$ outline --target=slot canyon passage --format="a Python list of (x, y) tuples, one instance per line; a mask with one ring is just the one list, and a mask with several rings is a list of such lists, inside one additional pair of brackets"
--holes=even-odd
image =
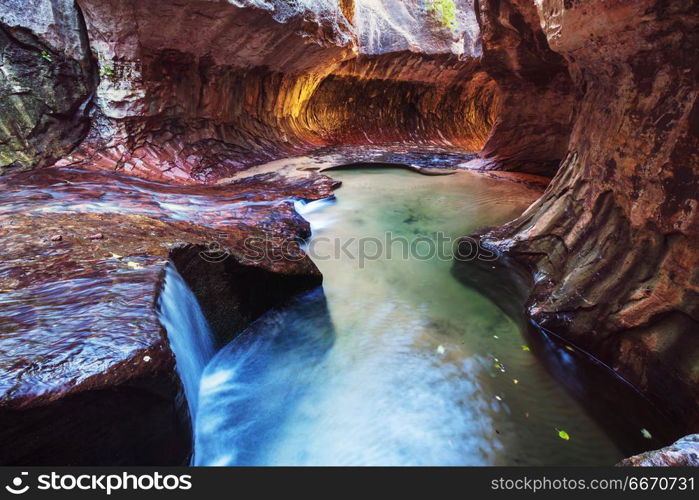
[[(352, 464), (371, 465), (699, 465), (699, 181), (699, 6), (690, 0), (0, 0), (0, 462), (4, 465), (119, 465)], [(358, 241), (383, 241), (387, 234), (417, 248), (447, 235), (447, 257), (390, 254), (357, 251)], [(334, 250), (351, 241), (349, 254)]]

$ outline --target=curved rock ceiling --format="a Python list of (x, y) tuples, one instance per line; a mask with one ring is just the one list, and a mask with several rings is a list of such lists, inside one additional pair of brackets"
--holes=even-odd
[[(494, 68), (521, 56), (500, 45), (481, 57), (480, 28), (472, 2), (459, 2), (451, 20), (425, 3), (393, 0), (352, 2), (264, 3), (201, 1), (174, 4), (164, 0), (144, 2), (114, 2), (107, 0), (80, 0), (79, 5), (86, 22), (81, 39), (88, 40), (98, 73), (90, 133), (79, 149), (58, 164), (74, 164), (178, 182), (211, 182), (250, 165), (332, 144), (404, 142), (480, 150), (499, 114), (498, 128), (526, 127), (548, 134), (540, 149), (552, 148), (544, 162), (530, 154), (530, 166), (513, 165), (521, 153), (515, 143), (522, 140), (515, 131), (506, 138), (511, 151), (500, 156), (514, 162), (506, 167), (549, 173), (560, 158), (567, 131), (560, 123), (569, 119), (569, 106), (559, 106), (561, 92), (539, 84), (536, 97), (548, 107), (535, 113), (507, 111), (501, 103), (519, 96), (510, 97)], [(80, 16), (58, 1), (53, 12), (69, 9), (51, 24), (51, 17), (24, 23), (52, 44), (57, 24), (78, 34), (82, 29), (65, 23)], [(50, 50), (70, 57), (75, 49), (56, 42)], [(32, 166), (32, 158), (7, 163), (19, 169)], [(488, 165), (501, 166), (500, 157), (490, 149)], [(8, 17), (7, 24), (22, 24), (24, 20)], [(529, 21), (528, 31), (540, 29)], [(549, 50), (543, 46), (533, 57)]]
[(694, 431), (699, 423), (699, 338), (699, 222), (697, 218), (699, 183), (699, 69), (695, 61), (699, 45), (699, 6), (690, 0), (455, 0), (454, 10), (436, 8), (436, 1), (366, 0), (245, 1), (97, 0), (71, 0), (0, 0), (0, 45), (3, 53), (0, 86), (0, 169), (4, 174), (54, 165), (113, 171), (178, 184), (210, 184), (254, 165), (328, 146), (392, 144), (439, 147), (479, 153), (467, 167), (521, 171), (554, 177), (543, 197), (518, 219), (483, 236), (491, 245), (527, 266), (535, 282), (527, 310), (533, 319), (594, 353)]

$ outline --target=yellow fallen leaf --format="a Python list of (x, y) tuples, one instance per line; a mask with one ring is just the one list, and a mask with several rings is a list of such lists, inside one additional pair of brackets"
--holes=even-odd
[(133, 261), (130, 261), (126, 263), (128, 267), (134, 269), (143, 269), (143, 266), (138, 263)]
[(522, 345), (522, 350), (526, 352), (526, 351), (530, 351), (530, 348), (528, 346), (524, 345)]
[(562, 439), (568, 441), (566, 440), (570, 440), (570, 436), (569, 435), (566, 431), (557, 429), (558, 433), (558, 436)]

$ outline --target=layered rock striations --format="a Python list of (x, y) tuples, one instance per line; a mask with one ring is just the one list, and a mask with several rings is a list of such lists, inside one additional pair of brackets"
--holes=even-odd
[(482, 36), (483, 56), (480, 62), (485, 72), (497, 82), (500, 98), (495, 121), (487, 141), (479, 154), (479, 159), (469, 164), (473, 168), (519, 171), (551, 177), (557, 171), (560, 161), (564, 158), (571, 128), (573, 105), (572, 85), (566, 62), (561, 55), (550, 49), (535, 6), (531, 0), (503, 0), (499, 1), (479, 1), (476, 6)]
[[(283, 245), (309, 234), (308, 224), (293, 210), (293, 199), (327, 197), (334, 185), (330, 179), (309, 173), (289, 179), (269, 174), (218, 187), (172, 186), (113, 173), (62, 169), (42, 169), (1, 178), (0, 188), (0, 330), (0, 462), (4, 464), (54, 465), (161, 464), (184, 465), (191, 451), (189, 423), (170, 346), (156, 309), (166, 263), (172, 258), (207, 311), (218, 310), (209, 316), (215, 334), (232, 336), (268, 308), (277, 305), (296, 291), (317, 285), (322, 277), (309, 258), (298, 250), (295, 258), (278, 258)], [(252, 253), (246, 244), (250, 238), (270, 243), (267, 253)]]
[[(62, 157), (57, 165), (116, 170), (135, 175), (181, 183), (211, 182), (256, 164), (330, 145), (351, 144), (404, 143), (483, 151), (475, 167), (526, 171), (550, 176), (565, 150), (570, 120), (569, 80), (561, 57), (549, 50), (533, 5), (527, 2), (474, 3), (469, 0), (428, 0), (416, 2), (361, 0), (350, 2), (239, 2), (204, 0), (173, 4), (162, 0), (135, 2), (89, 0), (49, 4), (38, 0), (33, 5), (35, 21), (24, 21), (27, 30), (69, 32), (78, 40), (67, 54), (83, 63), (90, 85), (89, 104), (71, 112), (72, 119), (80, 118), (79, 134), (62, 139), (60, 153), (44, 159), (25, 158), (23, 167), (48, 165)], [(49, 51), (61, 51), (66, 40), (48, 38)], [(56, 71), (59, 62), (39, 57), (47, 71)], [(84, 142), (86, 111), (91, 111), (90, 134)], [(15, 14), (8, 14), (8, 22), (20, 23)], [(18, 133), (8, 132), (8, 139), (17, 142)], [(61, 25), (52, 22), (52, 16), (60, 17)], [(530, 98), (537, 106), (522, 105)]]
[(113, 169), (151, 178), (162, 178), (181, 183), (205, 181), (214, 175), (230, 174), (244, 167), (294, 152), (311, 145), (313, 138), (303, 133), (304, 127), (300, 119), (307, 99), (334, 62), (350, 55), (354, 41), (349, 24), (335, 2), (311, 2), (307, 5), (299, 4), (256, 2), (201, 1), (174, 3), (168, 1), (122, 2), (87, 0), (78, 3), (85, 16), (91, 46), (102, 70), (97, 95), (97, 109), (89, 138), (75, 155), (64, 160), (63, 164), (78, 164), (93, 168)]
[[(83, 440), (115, 445), (131, 463), (163, 462), (165, 443), (174, 443), (172, 455), (184, 461), (188, 443), (171, 439), (187, 424), (179, 409), (172, 357), (153, 308), (163, 264), (173, 257), (203, 303), (214, 288), (236, 308), (259, 289), (234, 289), (222, 277), (298, 275), (318, 279), (317, 271), (305, 262), (292, 269), (273, 262), (245, 262), (240, 245), (250, 235), (297, 237), (308, 230), (291, 211), (291, 199), (329, 196), (333, 182), (317, 174), (313, 158), (297, 176), (280, 175), (277, 159), (342, 145), (332, 164), (379, 155), (387, 142), (407, 158), (415, 148), (478, 153), (466, 166), (555, 176), (544, 195), (522, 217), (483, 236), (490, 245), (527, 266), (534, 282), (527, 309), (532, 319), (602, 359), (692, 431), (699, 425), (698, 325), (699, 321), (697, 192), (699, 113), (697, 109), (698, 8), (689, 0), (477, 0), (310, 0), (301, 2), (250, 0), (76, 0), (0, 0), (0, 171), (6, 174), (0, 193), (2, 320), (3, 379), (0, 419), (4, 423), (5, 463), (28, 463), (44, 449), (46, 461), (64, 448), (60, 461), (105, 459), (96, 446), (86, 455), (80, 444), (44, 435), (22, 453), (13, 443), (22, 425), (40, 426), (58, 415), (67, 434), (81, 428)], [(234, 257), (229, 265), (206, 268), (197, 254), (213, 241), (223, 241)], [(204, 307), (219, 332), (229, 320), (241, 326), (261, 311), (247, 303), (244, 314), (232, 319)], [(135, 415), (151, 416), (152, 443), (116, 424), (138, 420)], [(118, 436), (89, 423), (110, 414)], [(130, 398), (141, 402), (132, 413), (120, 403)], [(71, 422), (74, 412), (85, 411), (85, 420)], [(170, 184), (216, 184), (221, 185), (176, 187)]]
[[(104, 0), (52, 3), (37, 0), (28, 11), (37, 21), (25, 21), (26, 29), (42, 31), (32, 24), (52, 26), (57, 33), (69, 30), (90, 48), (85, 57), (92, 63), (90, 105), (80, 109), (81, 120), (89, 110), (91, 125), (88, 138), (70, 137), (61, 155), (53, 155), (49, 161), (25, 160), (24, 167), (48, 165), (60, 158), (56, 165), (115, 170), (143, 177), (181, 183), (211, 182), (257, 164), (331, 145), (397, 143), (437, 146), (477, 151), (483, 146), (497, 115), (502, 112), (500, 88), (479, 63), (482, 52), (479, 24), (472, 0), (428, 0), (416, 2), (385, 0), (286, 2), (232, 2), (227, 0), (118, 2)], [(81, 21), (79, 25), (55, 28), (53, 16)], [(5, 0), (8, 13), (14, 4)], [(48, 69), (51, 61), (42, 58)]]
[(699, 467), (699, 435), (695, 434), (685, 437), (666, 447), (632, 456), (621, 461), (617, 466), (632, 467)]
[(543, 326), (557, 332), (602, 359), (692, 431), (699, 425), (699, 338), (699, 274), (697, 199), (699, 180), (699, 73), (697, 67), (699, 9), (694, 2), (615, 1), (569, 2), (547, 0), (536, 4), (550, 48), (565, 57), (576, 88), (575, 117), (565, 159), (544, 196), (519, 219), (486, 235), (493, 245), (529, 265), (536, 281), (528, 305), (528, 314)]
[(78, 4), (85, 17), (91, 48), (101, 70), (91, 133), (78, 150), (58, 164), (113, 170), (177, 183), (210, 182), (256, 164), (334, 144), (372, 144), (386, 142), (411, 142), (479, 150), (489, 131), (497, 101), (495, 84), (474, 63), (480, 53), (479, 30), (471, 4), (461, 1), (453, 19), (447, 19), (427, 2), (405, 3), (393, 0), (348, 2), (260, 2), (198, 1), (174, 4), (166, 1), (116, 2), (108, 0), (81, 0)]

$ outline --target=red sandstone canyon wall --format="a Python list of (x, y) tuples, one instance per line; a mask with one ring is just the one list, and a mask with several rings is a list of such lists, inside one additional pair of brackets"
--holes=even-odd
[(538, 322), (589, 350), (666, 408), (670, 408), (693, 431), (699, 424), (699, 374), (696, 369), (699, 361), (699, 271), (697, 197), (699, 190), (699, 71), (697, 67), (699, 8), (690, 1), (560, 1), (537, 2), (544, 31), (551, 49), (564, 56), (575, 85), (574, 121), (566, 156), (544, 196), (519, 219), (491, 233), (499, 248), (529, 264), (536, 281), (527, 312)]
[[(699, 6), (690, 0), (457, 0), (458, 17), (450, 27), (412, 1), (311, 1), (304, 3), (208, 0), (177, 2), (162, 0), (0, 0), (0, 44), (3, 53), (0, 86), (0, 173), (9, 174), (56, 165), (112, 171), (175, 184), (209, 184), (254, 165), (332, 145), (370, 145), (384, 143), (455, 148), (480, 154), (469, 167), (511, 170), (553, 176), (545, 195), (518, 219), (483, 236), (490, 244), (527, 266), (534, 281), (527, 312), (536, 321), (598, 357), (694, 431), (699, 427), (699, 224), (697, 218), (699, 183), (699, 68)], [(27, 276), (52, 289), (54, 281), (83, 278), (91, 261), (102, 278), (127, 264), (105, 254), (147, 253), (133, 274), (150, 327), (146, 344), (157, 364), (144, 365), (141, 350), (130, 354), (139, 375), (150, 376), (149, 390), (176, 391), (170, 359), (150, 302), (168, 248), (182, 242), (202, 246), (216, 231), (158, 215), (123, 215), (104, 246), (88, 237), (105, 223), (104, 217), (37, 217), (13, 212), (9, 215), (25, 229), (17, 231), (3, 218), (4, 254), (21, 263), (5, 268), (3, 288), (15, 290), (17, 304), (36, 294)], [(65, 191), (58, 172), (37, 171), (3, 177), (3, 200), (16, 204), (33, 195), (48, 203), (52, 196), (36, 187), (47, 178)], [(275, 193), (312, 198), (330, 194), (329, 180), (299, 186), (262, 182), (234, 188), (251, 200), (269, 202)], [(229, 230), (228, 241), (258, 230), (259, 219), (272, 218), (275, 233), (294, 233), (299, 222), (288, 207), (245, 219), (245, 229)], [(63, 249), (67, 263), (26, 259), (55, 245)], [(181, 196), (222, 201), (221, 194), (193, 187)], [(146, 188), (133, 178), (114, 187), (132, 197)], [(43, 325), (18, 305), (18, 322), (30, 329)], [(155, 243), (143, 246), (130, 229), (146, 226)], [(98, 375), (88, 383), (75, 383), (76, 392), (105, 388), (91, 383), (110, 379)], [(74, 196), (82, 203), (109, 193), (87, 189)], [(131, 377), (119, 363), (119, 384)], [(157, 404), (172, 407), (170, 395)]]
[[(560, 57), (549, 50), (532, 5), (509, 7), (504, 1), (492, 9), (469, 0), (458, 0), (456, 20), (450, 26), (419, 2), (313, 2), (293, 4), (202, 0), (178, 4), (157, 0), (118, 3), (110, 0), (79, 0), (77, 7), (54, 0), (51, 12), (80, 21), (76, 26), (61, 25), (60, 31), (71, 30), (80, 40), (82, 53), (68, 52), (68, 60), (83, 65), (90, 92), (77, 85), (69, 90), (80, 95), (80, 132), (62, 141), (61, 154), (51, 156), (48, 162), (31, 153), (21, 162), (22, 169), (52, 164), (111, 170), (178, 183), (211, 182), (256, 164), (330, 145), (396, 143), (440, 146), (482, 152), (479, 167), (515, 169), (550, 175), (560, 159), (569, 133), (568, 78)], [(8, 27), (41, 30), (27, 21), (7, 16)], [(37, 25), (57, 26), (48, 13), (37, 9)], [(35, 116), (24, 126), (37, 128), (41, 118)], [(48, 69), (55, 67), (47, 60), (37, 57)], [(527, 99), (535, 99), (537, 106), (527, 106)]]

